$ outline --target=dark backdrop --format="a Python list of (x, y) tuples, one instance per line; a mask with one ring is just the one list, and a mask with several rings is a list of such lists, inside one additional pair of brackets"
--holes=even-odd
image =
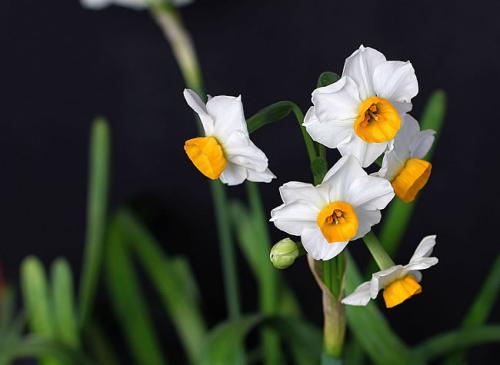
[[(188, 254), (202, 287), (205, 308), (213, 324), (225, 315), (215, 231), (208, 185), (186, 158), (181, 145), (197, 133), (191, 111), (182, 98), (183, 83), (169, 48), (149, 14), (115, 7), (97, 12), (82, 9), (76, 1), (46, 1), (2, 0), (0, 15), (0, 69), (1, 111), (0, 115), (1, 223), (0, 259), (10, 280), (17, 281), (19, 264), (25, 255), (36, 254), (48, 262), (59, 256), (67, 256), (75, 268), (80, 265), (84, 230), (89, 126), (94, 115), (103, 114), (111, 121), (113, 143), (111, 204), (114, 208), (125, 203), (134, 203), (169, 253)], [(424, 293), (387, 314), (394, 327), (412, 345), (427, 336), (457, 326), (498, 252), (497, 232), (500, 200), (498, 190), (499, 86), (499, 44), (500, 24), (496, 2), (414, 1), (213, 1), (205, 0), (182, 9), (182, 14), (196, 42), (209, 94), (242, 94), (247, 117), (271, 102), (289, 99), (306, 108), (318, 74), (326, 69), (341, 72), (344, 59), (362, 43), (380, 50), (390, 59), (411, 60), (417, 72), (421, 92), (414, 100), (414, 116), (419, 117), (428, 96), (439, 87), (448, 93), (449, 109), (434, 161), (433, 175), (421, 198), (398, 260), (406, 261), (422, 236), (437, 233), (439, 265), (425, 274)], [(309, 181), (308, 163), (295, 120), (289, 119), (255, 133), (255, 142), (268, 154), (271, 168), (280, 179), (262, 187), (267, 210), (279, 205), (278, 185), (290, 180)], [(320, 295), (303, 260), (285, 273), (295, 289), (308, 319), (321, 323)], [(248, 270), (242, 269), (243, 305), (250, 311), (256, 303), (254, 285)], [(491, 363), (492, 356), (500, 357), (498, 347), (490, 346), (474, 351), (474, 363)], [(363, 259), (365, 252), (362, 242), (351, 245), (352, 252)], [(244, 195), (242, 186), (231, 189), (231, 195)], [(498, 321), (500, 313), (498, 305), (491, 319)], [(271, 227), (275, 240), (283, 235)]]

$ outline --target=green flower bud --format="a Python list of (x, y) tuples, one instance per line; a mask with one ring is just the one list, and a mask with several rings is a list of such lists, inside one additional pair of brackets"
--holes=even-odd
[(300, 251), (299, 247), (294, 241), (289, 238), (285, 238), (276, 243), (272, 248), (270, 252), (270, 259), (274, 267), (278, 269), (285, 269), (291, 266), (299, 255)]

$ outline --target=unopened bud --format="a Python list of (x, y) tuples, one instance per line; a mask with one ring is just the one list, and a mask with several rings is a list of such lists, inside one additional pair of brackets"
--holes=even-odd
[(285, 269), (291, 266), (299, 255), (300, 251), (299, 247), (294, 241), (289, 238), (285, 238), (276, 243), (272, 248), (270, 252), (270, 259), (274, 267), (278, 269)]

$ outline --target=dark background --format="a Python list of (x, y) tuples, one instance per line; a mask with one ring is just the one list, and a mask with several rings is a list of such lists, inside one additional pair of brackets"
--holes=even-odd
[[(201, 285), (205, 308), (212, 324), (223, 318), (225, 313), (215, 229), (208, 184), (184, 156), (183, 142), (197, 134), (192, 114), (182, 96), (183, 82), (169, 48), (149, 14), (116, 7), (96, 12), (82, 9), (77, 1), (46, 1), (0, 0), (0, 102), (1, 229), (0, 258), (9, 280), (16, 282), (21, 259), (31, 253), (49, 262), (58, 256), (67, 256), (75, 269), (80, 266), (84, 235), (89, 125), (96, 114), (109, 117), (113, 140), (111, 207), (133, 203), (170, 253), (188, 255)], [(439, 87), (448, 93), (448, 114), (434, 159), (433, 175), (421, 198), (397, 261), (406, 262), (420, 239), (426, 234), (438, 233), (436, 253), (441, 263), (424, 274), (424, 293), (394, 310), (386, 311), (390, 322), (409, 344), (415, 344), (430, 335), (457, 327), (499, 250), (497, 235), (500, 201), (498, 176), (500, 24), (496, 2), (414, 1), (215, 1), (205, 0), (182, 9), (182, 14), (196, 44), (209, 94), (242, 95), (247, 117), (276, 100), (294, 100), (306, 110), (318, 75), (327, 69), (341, 73), (344, 60), (361, 44), (379, 49), (390, 59), (412, 60), (421, 87), (412, 112), (418, 119), (428, 96)], [(253, 140), (266, 152), (278, 180), (261, 186), (268, 211), (279, 204), (278, 186), (289, 180), (310, 181), (307, 159), (295, 121), (291, 118), (256, 132)], [(303, 260), (285, 273), (300, 300), (308, 319), (321, 324), (320, 294)], [(248, 312), (256, 306), (255, 287), (248, 269), (241, 270), (243, 305)], [(500, 358), (499, 346), (489, 345), (472, 352), (473, 364), (493, 363)], [(366, 258), (364, 246), (360, 241), (349, 246), (356, 257)], [(243, 196), (243, 186), (230, 189), (230, 195)], [(490, 320), (500, 320), (498, 305)], [(284, 235), (270, 226), (276, 240)], [(330, 162), (337, 156), (330, 151)]]

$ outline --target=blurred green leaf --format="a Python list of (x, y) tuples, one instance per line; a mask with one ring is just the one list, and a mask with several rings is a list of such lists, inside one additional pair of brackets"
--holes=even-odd
[(25, 358), (36, 357), (34, 358), (46, 357), (54, 358), (53, 363), (73, 365), (95, 365), (93, 362), (80, 352), (72, 349), (68, 346), (54, 340), (32, 337), (12, 345), (2, 353), (0, 357), (4, 356), (9, 359)]
[[(476, 327), (485, 324), (500, 294), (500, 256), (497, 257), (492, 266), (490, 271), (481, 288), (463, 321), (462, 328), (466, 329)], [(446, 360), (445, 365), (463, 364), (466, 353), (465, 351), (460, 351), (450, 355)]]
[(202, 348), (200, 360), (200, 365), (243, 365), (244, 361), (241, 351), (245, 338), (251, 330), (255, 328), (262, 319), (261, 315), (249, 315), (243, 316), (239, 319), (222, 323), (217, 326), (211, 331)]
[(183, 258), (170, 258), (162, 251), (161, 246), (145, 227), (129, 212), (124, 210), (117, 215), (117, 222), (130, 242), (142, 265), (162, 299), (167, 313), (178, 331), (191, 363), (196, 363), (202, 343), (206, 334), (206, 328), (200, 307), (199, 291), (187, 260)]
[(80, 343), (79, 334), (74, 302), (73, 278), (70, 267), (66, 260), (62, 259), (57, 259), (52, 266), (52, 288), (54, 311), (53, 310), (56, 330), (56, 338), (70, 347), (75, 349), (79, 349)]
[(326, 160), (323, 158), (317, 157), (319, 158), (314, 159), (311, 165), (311, 170), (315, 179), (318, 183), (322, 181), (324, 176), (326, 175), (328, 168)]
[(327, 86), (339, 80), (340, 76), (333, 72), (327, 71), (322, 73), (321, 73), (318, 79), (317, 84), (317, 88)]
[(284, 101), (279, 101), (264, 108), (247, 120), (247, 124), (249, 133), (253, 133), (258, 129), (267, 124), (270, 124), (283, 119), (289, 115), (293, 108), (292, 102)]
[[(380, 365), (393, 365), (410, 364), (411, 355), (407, 346), (392, 330), (384, 317), (373, 302), (364, 307), (346, 306), (348, 325), (358, 341), (374, 363)], [(362, 282), (362, 278), (353, 259), (349, 255), (348, 258), (346, 280), (346, 290), (349, 294)]]
[(160, 365), (166, 363), (153, 325), (145, 299), (131, 261), (127, 253), (125, 243), (125, 237), (117, 221), (113, 220), (109, 228), (107, 246), (105, 272), (112, 306), (124, 333), (133, 356), (137, 364)]
[(84, 254), (79, 296), (79, 313), (81, 326), (84, 326), (90, 314), (94, 300), (102, 257), (103, 247), (105, 236), (108, 192), (108, 181), (110, 150), (110, 134), (107, 122), (104, 118), (97, 118), (92, 125), (90, 146), (89, 165), (88, 193), (87, 200), (87, 218), (85, 250)]
[[(39, 336), (43, 339), (52, 340), (56, 338), (56, 329), (54, 317), (51, 306), (50, 299), (45, 271), (41, 262), (36, 257), (30, 256), (25, 259), (21, 266), (21, 278), (23, 298), (29, 325), (33, 333)], [(56, 358), (48, 357), (42, 359), (42, 364), (49, 365), (61, 364)]]
[(414, 359), (418, 359), (424, 362), (429, 362), (438, 357), (446, 354), (452, 351), (488, 343), (500, 342), (500, 325), (487, 325), (471, 328), (466, 328), (453, 331), (435, 336), (425, 341), (421, 344), (415, 347), (413, 353)]
[[(395, 254), (405, 233), (418, 199), (418, 198), (411, 203), (405, 203), (399, 199), (394, 199), (387, 210), (382, 225), (380, 235), (380, 239), (385, 248), (390, 256)], [(421, 129), (432, 129), (436, 131), (436, 138), (433, 147), (426, 157), (430, 160), (437, 143), (444, 120), (446, 107), (446, 94), (442, 91), (438, 90), (433, 93), (427, 102), (421, 121)], [(373, 272), (376, 269), (374, 264), (371, 264), (369, 272)]]

